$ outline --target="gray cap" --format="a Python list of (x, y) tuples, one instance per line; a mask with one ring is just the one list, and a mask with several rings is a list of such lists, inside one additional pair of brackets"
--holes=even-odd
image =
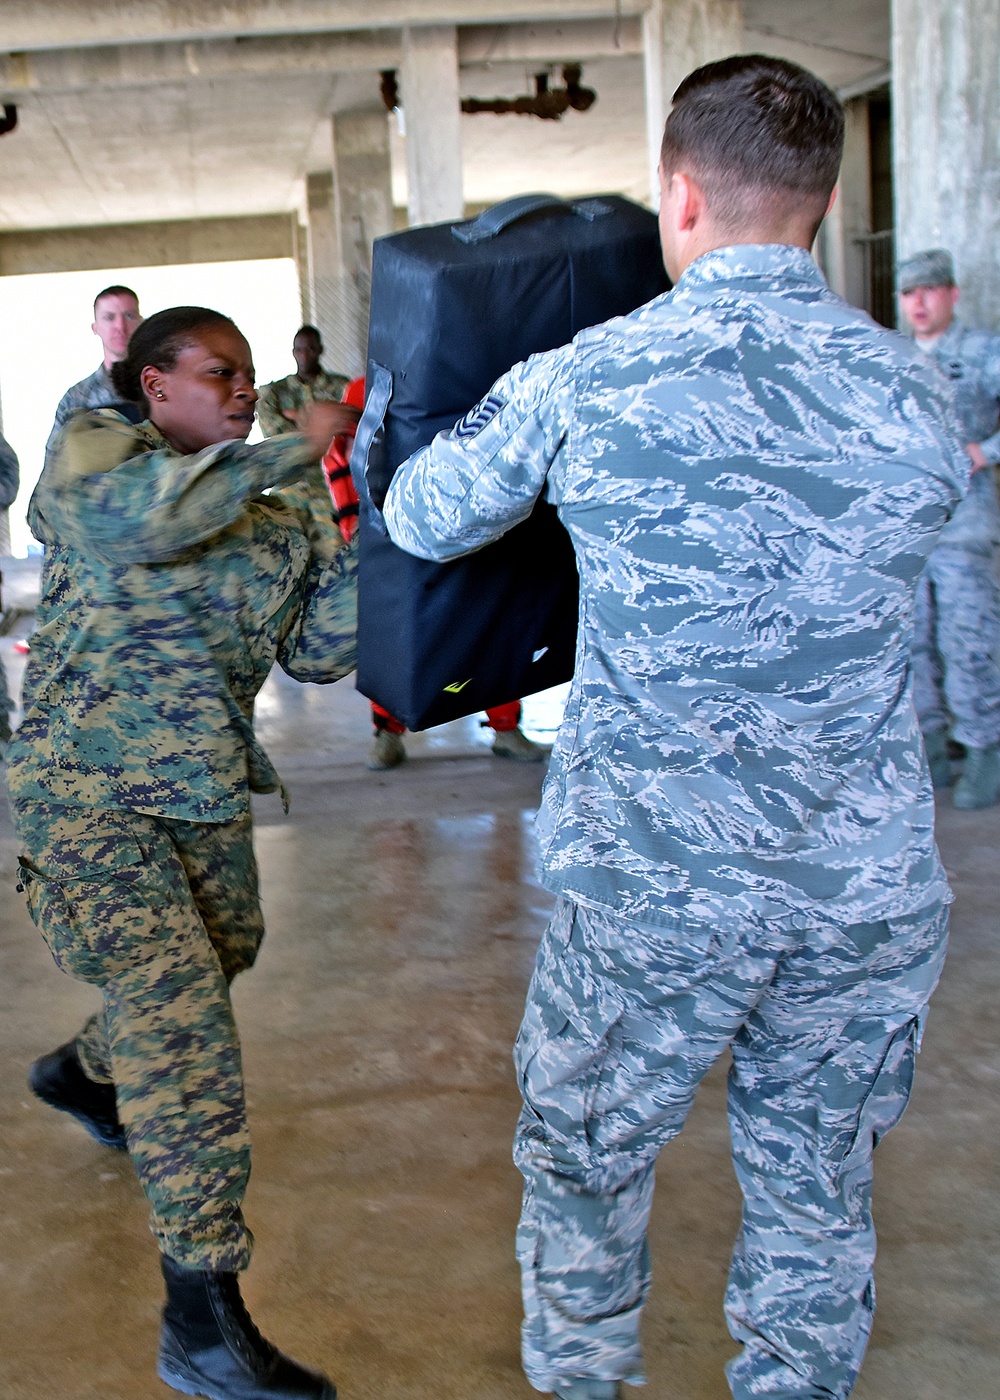
[(944, 249), (936, 248), (919, 252), (897, 263), (897, 286), (900, 293), (906, 293), (917, 287), (951, 286), (955, 284), (954, 267), (951, 253)]

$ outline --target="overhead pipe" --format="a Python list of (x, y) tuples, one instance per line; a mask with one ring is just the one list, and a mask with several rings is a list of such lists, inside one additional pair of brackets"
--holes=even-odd
[[(559, 120), (567, 110), (586, 111), (597, 101), (597, 93), (592, 89), (581, 86), (582, 68), (580, 64), (564, 64), (562, 71), (564, 86), (560, 88), (549, 88), (549, 76), (544, 71), (535, 75), (535, 93), (511, 99), (484, 100), (476, 98), (462, 99), (461, 112), (469, 114), (483, 113), (529, 115), (544, 120)], [(383, 70), (380, 76), (380, 90), (383, 102), (389, 112), (395, 111), (400, 104), (399, 86), (395, 70)]]

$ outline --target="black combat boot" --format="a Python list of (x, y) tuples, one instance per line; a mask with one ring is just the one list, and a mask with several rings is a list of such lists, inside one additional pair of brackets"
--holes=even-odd
[(84, 1072), (74, 1043), (70, 1042), (35, 1061), (29, 1070), (28, 1083), (33, 1093), (47, 1104), (76, 1118), (98, 1142), (107, 1147), (123, 1151), (127, 1148), (125, 1133), (118, 1116), (114, 1086), (91, 1080)]
[(336, 1387), (323, 1376), (298, 1365), (263, 1338), (248, 1315), (240, 1294), (237, 1275), (186, 1269), (167, 1257), (160, 1256), (167, 1291), (158, 1362), (158, 1375), (167, 1385), (188, 1395), (207, 1397), (211, 1400), (336, 1400)]

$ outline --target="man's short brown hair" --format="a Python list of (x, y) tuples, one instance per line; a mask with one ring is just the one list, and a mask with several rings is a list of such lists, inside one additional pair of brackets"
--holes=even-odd
[(132, 298), (138, 306), (138, 298), (135, 292), (131, 288), (121, 285), (116, 284), (105, 288), (98, 293), (94, 301), (94, 313), (96, 317), (97, 307), (101, 300), (110, 297), (120, 297), (124, 296)]
[(665, 126), (660, 159), (667, 177), (678, 171), (689, 172), (702, 187), (714, 218), (733, 223), (764, 202), (813, 200), (824, 209), (837, 178), (843, 151), (845, 113), (835, 93), (815, 75), (796, 64), (757, 53), (732, 57), (703, 66), (686, 77), (673, 95), (673, 106)]

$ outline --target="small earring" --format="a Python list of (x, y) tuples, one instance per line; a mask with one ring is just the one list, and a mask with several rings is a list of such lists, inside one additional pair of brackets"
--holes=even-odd
[(164, 395), (162, 391), (156, 391), (156, 398), (160, 400), (164, 399)]

